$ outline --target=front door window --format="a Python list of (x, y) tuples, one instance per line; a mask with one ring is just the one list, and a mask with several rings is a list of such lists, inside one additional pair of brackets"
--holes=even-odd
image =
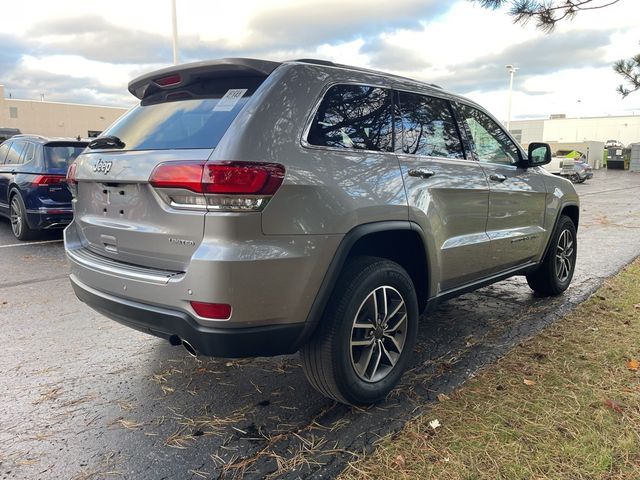
[(463, 104), (458, 104), (458, 111), (462, 119), (466, 124), (475, 146), (475, 151), (479, 161), (483, 163), (492, 163), (504, 165), (517, 165), (520, 159), (519, 149), (500, 126), (487, 115), (479, 110)]

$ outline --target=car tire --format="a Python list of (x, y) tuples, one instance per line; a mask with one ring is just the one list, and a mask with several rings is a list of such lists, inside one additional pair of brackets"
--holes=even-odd
[(537, 269), (526, 276), (528, 284), (533, 291), (542, 296), (549, 296), (558, 295), (565, 291), (571, 282), (574, 273), (577, 255), (577, 234), (575, 225), (570, 217), (562, 214), (551, 238), (549, 247), (543, 261)]
[(12, 232), (17, 239), (23, 241), (32, 239), (36, 237), (37, 232), (29, 227), (26, 217), (26, 209), (24, 203), (20, 194), (16, 192), (10, 197), (10, 217)]
[(309, 342), (301, 348), (302, 365), (306, 376), (315, 389), (324, 395), (344, 404), (355, 405), (364, 405), (382, 401), (398, 382), (406, 366), (415, 344), (419, 314), (415, 289), (409, 274), (397, 263), (379, 257), (355, 257), (347, 263), (336, 285), (320, 323)]

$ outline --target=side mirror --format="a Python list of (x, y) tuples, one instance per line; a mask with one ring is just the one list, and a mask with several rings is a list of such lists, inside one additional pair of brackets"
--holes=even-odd
[(532, 167), (544, 165), (550, 163), (552, 158), (551, 148), (549, 144), (537, 142), (531, 142), (528, 147), (528, 152), (527, 167)]

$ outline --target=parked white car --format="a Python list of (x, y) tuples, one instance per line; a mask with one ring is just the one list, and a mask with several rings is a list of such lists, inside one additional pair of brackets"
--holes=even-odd
[(550, 163), (545, 165), (544, 168), (551, 173), (562, 176), (569, 179), (574, 183), (581, 183), (593, 177), (593, 172), (592, 167), (587, 164), (585, 155), (578, 151), (564, 150), (560, 150), (553, 155)]
[(551, 173), (556, 175), (560, 175), (562, 169), (563, 161), (570, 160), (564, 157), (552, 156), (551, 163), (544, 165), (544, 168)]

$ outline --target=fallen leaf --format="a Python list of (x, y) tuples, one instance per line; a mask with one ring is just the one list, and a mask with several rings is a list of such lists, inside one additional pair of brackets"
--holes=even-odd
[(536, 384), (537, 383), (533, 380), (531, 380), (526, 378), (522, 380), (525, 385), (531, 386)]
[(622, 413), (623, 411), (623, 407), (618, 403), (610, 399), (608, 399), (602, 403), (604, 403), (604, 405), (618, 413)]
[(640, 303), (636, 304), (634, 306), (635, 309), (640, 309)]
[(634, 371), (638, 371), (640, 367), (640, 361), (639, 361), (636, 359), (629, 359), (627, 363), (627, 368), (630, 370)]
[(430, 427), (435, 430), (441, 426), (441, 425), (438, 419), (434, 419), (428, 423), (429, 427)]
[(400, 467), (401, 468), (405, 468), (406, 463), (404, 458), (403, 455), (399, 454), (395, 457), (394, 462), (394, 463)]
[(450, 397), (443, 393), (441, 393), (437, 395), (437, 397), (438, 401), (443, 402), (451, 399), (450, 398)]

